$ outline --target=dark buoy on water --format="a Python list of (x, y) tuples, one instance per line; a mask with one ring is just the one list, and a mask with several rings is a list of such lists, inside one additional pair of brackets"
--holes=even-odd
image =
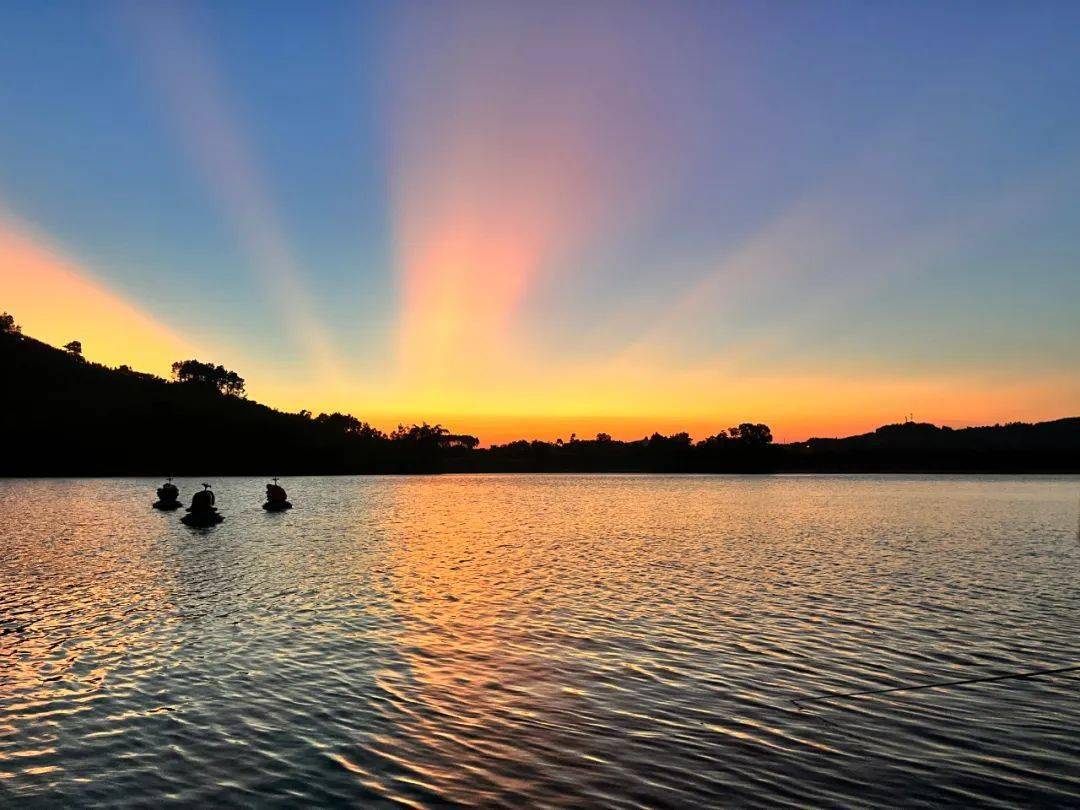
[(273, 512), (278, 512), (285, 511), (292, 508), (292, 504), (287, 499), (287, 494), (283, 487), (278, 485), (278, 478), (274, 477), (272, 483), (266, 485), (266, 502), (262, 505), (266, 511)]
[(172, 511), (180, 508), (182, 505), (179, 500), (179, 490), (172, 482), (172, 477), (169, 477), (164, 485), (156, 490), (158, 500), (153, 503), (153, 508), (164, 511)]
[(189, 526), (204, 528), (220, 523), (225, 519), (215, 508), (215, 497), (210, 488), (210, 484), (203, 483), (204, 491), (196, 492), (192, 497), (192, 501), (186, 515), (181, 518), (182, 522)]

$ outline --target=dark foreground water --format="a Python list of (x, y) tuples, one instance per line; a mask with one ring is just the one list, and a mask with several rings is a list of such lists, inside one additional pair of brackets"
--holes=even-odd
[(0, 481), (0, 802), (9, 806), (398, 804), (511, 806), (924, 805), (1069, 806), (1080, 802), (1080, 675), (886, 695), (798, 709), (791, 700), (828, 690), (870, 688), (1080, 663), (1080, 544), (1076, 535), (1080, 478), (521, 476), (405, 478), (316, 478), (285, 481), (297, 509), (278, 516), (262, 512), (260, 479), (220, 479), (215, 486), (227, 523), (205, 532), (149, 508), (157, 481)]

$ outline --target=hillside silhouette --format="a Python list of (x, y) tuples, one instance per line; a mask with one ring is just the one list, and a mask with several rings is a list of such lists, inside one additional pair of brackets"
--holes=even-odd
[(242, 397), (243, 379), (219, 367), (186, 360), (174, 364), (175, 383), (123, 367), (113, 369), (83, 360), (80, 352), (60, 350), (18, 332), (12, 322), (0, 331), (0, 430), (6, 441), (0, 457), (0, 475), (218, 475), (262, 472), (288, 474), (440, 472), (445, 462), (477, 445), (475, 437), (453, 435), (440, 426), (414, 425), (386, 434), (350, 416), (341, 414), (284, 413)]
[(78, 340), (59, 349), (22, 334), (8, 314), (0, 315), (0, 429), (4, 438), (0, 476), (301, 474), (477, 472), (1080, 472), (1080, 418), (958, 429), (913, 422), (884, 426), (868, 434), (775, 445), (767, 425), (747, 422), (696, 442), (686, 432), (622, 442), (602, 433), (593, 438), (551, 442), (522, 440), (480, 449), (477, 437), (453, 433), (440, 425), (404, 425), (387, 434), (348, 414), (285, 413), (245, 398), (243, 377), (225, 368), (194, 360), (176, 360), (171, 381), (123, 367), (111, 368), (85, 360)]

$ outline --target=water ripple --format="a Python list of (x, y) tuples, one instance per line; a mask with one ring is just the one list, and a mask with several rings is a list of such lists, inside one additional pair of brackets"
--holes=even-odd
[(215, 486), (227, 523), (199, 532), (148, 508), (155, 481), (0, 481), (0, 800), (25, 806), (142, 806), (153, 803), (224, 807), (320, 805), (681, 807), (686, 806), (1076, 806), (1080, 799), (1080, 701), (1074, 676), (871, 696), (838, 704), (794, 705), (792, 699), (830, 691), (871, 689), (1080, 662), (1080, 548), (1075, 535), (1077, 478), (526, 476), (296, 479), (289, 485), (295, 511), (269, 516), (259, 507), (262, 481), (228, 478)]

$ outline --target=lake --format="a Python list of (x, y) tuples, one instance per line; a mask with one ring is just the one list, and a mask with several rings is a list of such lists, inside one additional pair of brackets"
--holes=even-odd
[[(263, 479), (219, 479), (213, 484), (225, 524), (198, 531), (150, 508), (158, 480), (0, 480), (0, 802), (11, 806), (192, 804), (205, 806), (404, 805), (679, 807), (734, 805), (1076, 806), (1080, 793), (1080, 674), (888, 694), (798, 706), (793, 700), (835, 690), (860, 690), (1080, 664), (1080, 543), (1077, 536), (1079, 477), (788, 476), (517, 476), (297, 478), (283, 481), (296, 508), (281, 515), (262, 511)], [(186, 503), (198, 482), (177, 480)]]

